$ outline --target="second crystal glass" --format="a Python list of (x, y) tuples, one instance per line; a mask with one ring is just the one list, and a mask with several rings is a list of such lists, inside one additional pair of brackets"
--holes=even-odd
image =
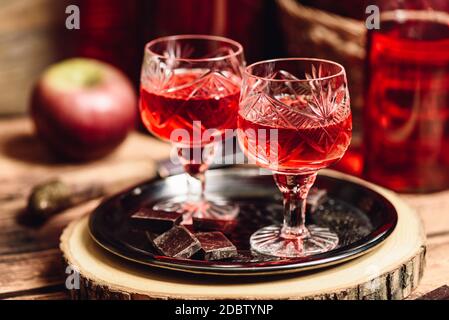
[[(174, 211), (184, 213), (184, 221), (189, 221), (193, 215), (208, 218), (231, 219), (237, 215), (239, 207), (223, 199), (210, 200), (205, 198), (205, 173), (213, 159), (216, 143), (222, 140), (224, 129), (235, 129), (244, 57), (242, 46), (235, 41), (221, 37), (202, 35), (180, 35), (155, 39), (146, 45), (141, 77), (140, 109), (143, 122), (150, 131), (161, 139), (172, 142), (177, 149), (178, 156), (188, 176), (188, 196), (165, 200), (154, 205), (154, 210)], [(196, 184), (200, 186), (199, 193), (192, 190)]]
[(307, 58), (291, 58), (263, 61), (254, 64), (245, 69), (238, 119), (238, 136), (239, 142), (246, 155), (258, 165), (273, 171), (275, 182), (284, 196), (284, 224), (264, 227), (252, 235), (250, 240), (252, 249), (260, 253), (282, 257), (300, 257), (324, 252), (335, 248), (338, 243), (338, 236), (328, 229), (317, 226), (305, 226), (305, 208), (307, 195), (316, 178), (317, 171), (339, 160), (344, 154), (350, 142), (352, 126), (349, 96), (345, 71), (341, 65), (330, 61)]

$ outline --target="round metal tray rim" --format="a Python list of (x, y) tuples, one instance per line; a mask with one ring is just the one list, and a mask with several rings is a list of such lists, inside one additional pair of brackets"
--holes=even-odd
[[(94, 210), (89, 219), (89, 233), (96, 243), (108, 251), (123, 258), (131, 261), (149, 266), (185, 272), (194, 273), (229, 276), (242, 275), (257, 275), (280, 274), (311, 270), (318, 267), (322, 268), (341, 263), (358, 257), (374, 249), (382, 243), (393, 231), (397, 223), (397, 214), (386, 224), (371, 233), (366, 237), (352, 243), (349, 247), (339, 248), (332, 250), (334, 256), (328, 256), (328, 253), (321, 254), (313, 256), (312, 259), (306, 258), (302, 258), (278, 260), (270, 265), (265, 262), (254, 262), (248, 263), (243, 266), (238, 264), (230, 264), (226, 262), (215, 262), (205, 265), (204, 263), (188, 259), (185, 260), (179, 259), (175, 262), (172, 261), (157, 260), (153, 254), (140, 250), (145, 254), (145, 258), (137, 258), (124, 253), (113, 244), (104, 239), (100, 239), (95, 235), (94, 228), (94, 218), (97, 212), (107, 203), (119, 196), (115, 195), (105, 200)], [(245, 176), (259, 169), (238, 167), (231, 169), (222, 169), (210, 170), (209, 175), (214, 177), (226, 175), (235, 176)], [(125, 192), (130, 192), (136, 188), (160, 181), (160, 178), (155, 178), (129, 189)], [(385, 201), (385, 205), (393, 207), (391, 203), (376, 191), (370, 190)], [(169, 179), (175, 179), (178, 175), (166, 178)], [(355, 182), (350, 181), (348, 182), (357, 185)], [(132, 251), (137, 249), (131, 247)], [(323, 177), (329, 177), (327, 174)]]

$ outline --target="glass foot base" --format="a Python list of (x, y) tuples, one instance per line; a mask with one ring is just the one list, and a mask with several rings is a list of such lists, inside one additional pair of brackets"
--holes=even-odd
[(251, 249), (259, 253), (279, 257), (287, 257), (291, 258), (308, 256), (326, 252), (335, 248), (338, 244), (338, 236), (327, 228), (311, 225), (307, 226), (309, 235), (303, 237), (291, 238), (284, 238), (280, 236), (282, 227), (281, 225), (271, 225), (263, 228), (255, 232), (250, 239)]
[(186, 198), (173, 198), (157, 203), (153, 206), (153, 210), (183, 213), (183, 224), (192, 224), (192, 217), (204, 218), (206, 219), (229, 220), (235, 219), (239, 212), (239, 207), (236, 205), (224, 199), (218, 199), (198, 201), (196, 202), (187, 200)]

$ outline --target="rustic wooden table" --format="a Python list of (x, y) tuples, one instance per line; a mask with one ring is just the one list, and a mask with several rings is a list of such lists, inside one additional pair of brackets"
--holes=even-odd
[[(62, 163), (50, 155), (34, 136), (31, 123), (27, 118), (0, 120), (0, 127), (0, 299), (67, 299), (64, 287), (65, 277), (63, 271), (61, 255), (58, 248), (60, 232), (71, 221), (86, 214), (96, 206), (100, 200), (93, 200), (65, 211), (51, 218), (44, 224), (37, 227), (27, 224), (23, 217), (23, 211), (26, 205), (26, 199), (33, 185), (52, 178), (56, 178), (81, 184), (87, 184), (101, 181), (122, 188), (149, 178), (155, 174), (156, 162), (169, 156), (169, 146), (143, 134), (133, 133), (115, 153), (104, 159), (86, 164), (78, 164)], [(406, 195), (402, 196), (410, 205), (418, 211), (424, 223), (428, 239), (427, 250), (427, 267), (419, 288), (411, 295), (412, 299), (443, 285), (449, 283), (449, 191), (428, 195), (412, 196)]]

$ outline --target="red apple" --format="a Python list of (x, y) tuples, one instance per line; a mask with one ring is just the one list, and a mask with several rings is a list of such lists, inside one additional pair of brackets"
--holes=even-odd
[(128, 78), (113, 66), (93, 59), (76, 58), (66, 60), (51, 66), (43, 74), (38, 81), (32, 94), (31, 113), (38, 134), (49, 147), (62, 156), (71, 160), (88, 160), (101, 157), (109, 153), (121, 143), (135, 123), (137, 107), (137, 98), (132, 85)]

